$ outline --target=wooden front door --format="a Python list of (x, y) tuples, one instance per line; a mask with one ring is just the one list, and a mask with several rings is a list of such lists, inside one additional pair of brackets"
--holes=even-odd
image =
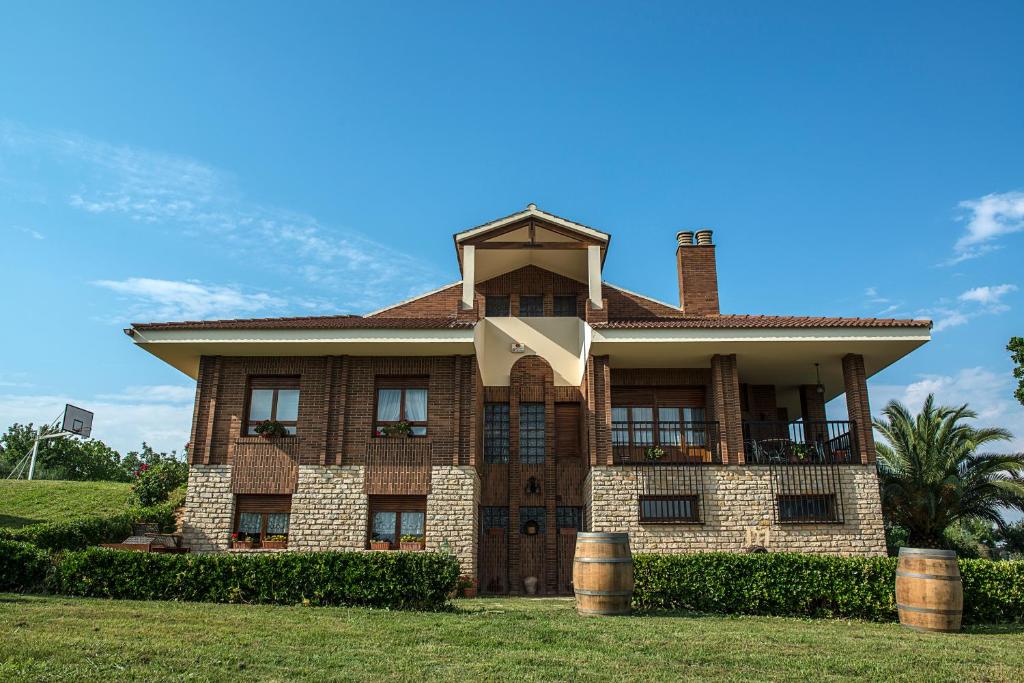
[(577, 533), (582, 527), (582, 507), (559, 507), (557, 512), (558, 522), (557, 545), (558, 579), (558, 593), (563, 594), (573, 594), (572, 575)]
[(481, 507), (481, 535), (479, 553), (479, 587), (482, 594), (505, 594), (509, 592), (508, 575), (508, 507)]

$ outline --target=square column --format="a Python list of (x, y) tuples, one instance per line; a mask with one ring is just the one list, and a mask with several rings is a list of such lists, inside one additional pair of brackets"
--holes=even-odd
[(842, 360), (844, 381), (849, 420), (856, 423), (857, 439), (861, 463), (870, 464), (875, 462), (876, 458), (873, 436), (872, 419), (866, 383), (866, 376), (863, 356), (859, 354), (847, 354)]
[(592, 307), (596, 309), (602, 309), (603, 305), (601, 270), (601, 255), (600, 246), (596, 245), (590, 245), (587, 247), (588, 269), (589, 300)]
[(716, 355), (711, 357), (711, 390), (714, 418), (719, 424), (721, 454), (723, 464), (740, 464), (746, 461), (743, 452), (742, 418), (736, 354)]
[(463, 270), (462, 293), (460, 304), (463, 310), (468, 310), (473, 308), (474, 303), (475, 281), (475, 246), (471, 245), (467, 245), (463, 247)]

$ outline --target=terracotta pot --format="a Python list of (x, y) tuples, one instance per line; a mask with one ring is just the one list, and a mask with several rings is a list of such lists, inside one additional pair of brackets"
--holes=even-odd
[(420, 541), (406, 542), (408, 541), (400, 541), (400, 550), (405, 551), (422, 551), (424, 548), (424, 542)]
[(534, 576), (524, 577), (523, 582), (527, 595), (536, 595), (537, 593), (539, 583), (539, 579)]
[(266, 549), (283, 549), (287, 548), (287, 541), (271, 541), (267, 540), (262, 542), (262, 547)]
[(469, 586), (462, 589), (462, 597), (467, 598), (477, 598), (477, 586)]
[(391, 543), (388, 541), (371, 541), (370, 546), (370, 550), (391, 550)]
[(254, 542), (250, 541), (232, 541), (232, 548), (237, 549), (251, 549), (255, 547)]

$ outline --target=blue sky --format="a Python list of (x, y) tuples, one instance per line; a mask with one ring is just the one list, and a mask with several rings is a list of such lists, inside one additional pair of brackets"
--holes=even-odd
[(166, 449), (187, 441), (193, 384), (132, 345), (119, 330), (133, 320), (363, 312), (458, 279), (451, 233), (522, 208), (528, 203), (614, 233), (605, 277), (620, 286), (673, 302), (677, 297), (672, 239), (677, 229), (715, 228), (724, 312), (929, 317), (937, 321), (933, 343), (871, 380), (873, 407), (895, 396), (917, 404), (929, 390), (948, 402), (970, 401), (987, 423), (1010, 426), (1024, 449), (1024, 409), (1013, 401), (1006, 341), (1022, 330), (1021, 252), (1024, 247), (1024, 51), (1019, 34), (1024, 8), (1020, 3), (853, 4), (845, 8), (787, 2), (768, 10), (759, 3), (473, 3), (364, 5), (239, 3), (197, 4), (37, 3), (5, 6), (0, 33), (0, 230), (4, 245), (0, 281), (6, 323), (0, 341), (0, 422), (52, 420), (67, 399), (97, 410), (96, 435), (125, 450), (145, 438)]

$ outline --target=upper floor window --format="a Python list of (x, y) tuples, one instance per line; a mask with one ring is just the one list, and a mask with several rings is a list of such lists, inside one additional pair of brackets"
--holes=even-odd
[(503, 464), (509, 462), (510, 427), (509, 418), (509, 405), (505, 403), (486, 403), (484, 417), (484, 459), (487, 464)]
[(519, 298), (519, 317), (540, 317), (544, 315), (544, 299), (543, 295), (521, 295)]
[(492, 317), (505, 317), (510, 316), (510, 297), (507, 295), (488, 295), (485, 300), (485, 316)]
[(612, 407), (612, 446), (680, 446), (686, 444), (693, 446), (702, 446), (706, 443), (705, 408), (660, 407), (644, 406)]
[(519, 439), (519, 459), (522, 464), (539, 464), (544, 463), (546, 454), (546, 438), (545, 403), (521, 403), (519, 407), (520, 420)]
[(299, 377), (255, 377), (250, 379), (249, 386), (248, 409), (245, 425), (245, 434), (255, 436), (257, 427), (263, 422), (275, 421), (283, 425), (287, 434), (296, 435), (299, 400)]
[(555, 295), (553, 299), (553, 314), (557, 317), (577, 317), (578, 313), (577, 308), (577, 297), (574, 295)]
[(376, 417), (374, 435), (385, 436), (389, 427), (396, 427), (403, 423), (409, 424), (409, 436), (427, 436), (427, 414), (428, 394), (426, 378), (399, 379), (395, 378), (378, 378), (376, 397)]

